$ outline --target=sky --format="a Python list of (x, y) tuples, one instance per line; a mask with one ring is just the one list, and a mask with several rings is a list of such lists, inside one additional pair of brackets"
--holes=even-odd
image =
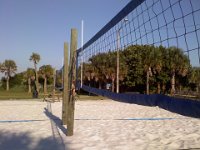
[[(189, 59), (192, 66), (200, 66), (200, 18), (199, 20), (200, 12), (200, 0), (146, 0), (146, 1), (130, 12), (131, 13), (121, 16), (128, 21), (121, 20), (115, 25), (112, 21), (111, 29), (104, 34), (97, 34), (102, 36), (95, 41), (83, 49), (83, 61), (87, 61), (92, 55), (96, 55), (100, 52), (117, 51), (117, 34), (121, 35), (120, 36), (119, 42), (122, 49), (128, 46), (137, 44), (142, 45), (146, 44), (150, 45), (159, 46), (169, 47), (174, 46), (180, 48)], [(135, 1), (132, 1), (132, 7)], [(81, 63), (81, 57), (79, 61)], [(120, 16), (117, 17), (120, 18)]]
[(84, 34), (83, 43), (87, 42), (91, 38), (126, 5), (131, 0), (0, 0), (0, 63), (4, 62), (7, 58), (15, 61), (18, 68), (18, 72), (24, 71), (29, 67), (33, 68), (33, 63), (28, 60), (33, 52), (38, 53), (42, 60), (38, 63), (38, 67), (49, 64), (58, 69), (60, 69), (62, 65), (64, 41), (70, 43), (70, 34), (72, 28), (76, 28), (78, 32), (78, 48), (81, 47), (81, 21), (84, 20)]

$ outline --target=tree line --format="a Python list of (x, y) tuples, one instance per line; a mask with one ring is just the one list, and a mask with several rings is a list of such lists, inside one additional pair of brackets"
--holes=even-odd
[[(122, 51), (119, 51), (120, 61), (119, 68), (120, 92), (138, 92), (147, 94), (154, 93), (162, 94), (169, 93), (173, 94), (178, 91), (196, 91), (196, 93), (199, 93), (200, 83), (200, 67), (192, 67), (189, 60), (188, 56), (179, 48), (175, 47), (171, 47), (167, 48), (162, 46), (144, 45), (131, 45), (126, 48)], [(16, 73), (17, 67), (15, 61), (11, 60), (6, 60), (0, 64), (0, 69), (1, 73), (4, 73), (4, 77), (1, 80), (1, 86), (8, 91), (10, 87), (23, 85), (29, 94), (35, 90), (39, 93), (42, 84), (44, 94), (47, 92), (47, 85), (53, 85), (53, 78), (54, 70), (51, 65), (44, 65), (37, 69), (38, 62), (41, 60), (40, 55), (36, 53), (32, 53), (29, 60), (33, 62), (34, 68), (29, 68), (25, 71), (20, 73)], [(88, 62), (83, 63), (83, 70), (84, 84), (94, 87), (102, 89), (106, 89), (108, 84), (111, 91), (115, 92), (116, 88), (116, 72), (117, 64), (116, 62), (117, 52), (111, 52), (106, 53), (100, 53), (97, 55), (91, 57)], [(61, 87), (62, 85), (62, 74), (57, 73), (56, 78), (56, 84)], [(79, 66), (79, 75), (80, 77), (81, 70)]]
[[(120, 92), (125, 92), (132, 91), (149, 94), (150, 93), (169, 93), (173, 94), (177, 91), (187, 90), (199, 92), (200, 82), (200, 67), (193, 67), (190, 65), (190, 61), (187, 55), (183, 53), (182, 49), (175, 47), (171, 47), (167, 48), (163, 46), (143, 45), (131, 45), (124, 49), (123, 51), (119, 51), (119, 59), (120, 61), (119, 68)], [(116, 88), (116, 64), (117, 52), (100, 53), (97, 55), (91, 57), (88, 62), (83, 63), (83, 68), (84, 84), (94, 87), (102, 89), (106, 89), (106, 85), (111, 85), (110, 89), (114, 92)], [(79, 66), (79, 76), (81, 70)]]
[(27, 68), (27, 70), (20, 73), (16, 73), (17, 69), (17, 66), (14, 60), (10, 60), (10, 59), (3, 61), (5, 62), (0, 63), (0, 70), (4, 75), (1, 80), (1, 87), (9, 91), (10, 87), (18, 86), (20, 85), (26, 87), (28, 93), (30, 93), (34, 91), (40, 92), (40, 85), (43, 85), (43, 92), (46, 93), (47, 93), (47, 84), (52, 84), (53, 82), (53, 78), (54, 70), (52, 66), (50, 65), (44, 65), (37, 69), (37, 65), (40, 60), (41, 59), (39, 54), (35, 53), (32, 53), (32, 54), (29, 59), (29, 60), (33, 62), (34, 68)]

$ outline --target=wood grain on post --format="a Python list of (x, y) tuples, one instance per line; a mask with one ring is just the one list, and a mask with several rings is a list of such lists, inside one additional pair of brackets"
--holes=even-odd
[(76, 58), (77, 42), (77, 30), (75, 29), (71, 29), (71, 35), (70, 52), (70, 63), (72, 63), (68, 66), (70, 66), (70, 70), (69, 79), (70, 80), (69, 87), (69, 91), (70, 95), (69, 96), (70, 100), (69, 98), (68, 110), (67, 115), (68, 113), (67, 120), (67, 136), (71, 136), (73, 135), (74, 125), (74, 117), (75, 101), (75, 79), (76, 63)]
[(62, 124), (65, 125), (67, 124), (67, 116), (69, 96), (68, 83), (69, 85), (68, 80), (68, 68), (69, 70), (68, 65), (68, 43), (65, 42), (64, 45), (64, 61), (63, 72), (64, 70), (63, 77), (63, 96), (62, 111)]

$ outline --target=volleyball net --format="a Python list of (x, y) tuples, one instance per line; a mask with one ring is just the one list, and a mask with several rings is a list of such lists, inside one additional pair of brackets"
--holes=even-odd
[(200, 83), (200, 33), (200, 19), (198, 18), (200, 15), (200, 0), (132, 0), (98, 32), (77, 51), (77, 57), (78, 79), (81, 84), (100, 89), (107, 89), (117, 93), (128, 92), (132, 92), (148, 94), (159, 93), (169, 93), (173, 94), (178, 93), (181, 95), (187, 94), (192, 96), (198, 95)]

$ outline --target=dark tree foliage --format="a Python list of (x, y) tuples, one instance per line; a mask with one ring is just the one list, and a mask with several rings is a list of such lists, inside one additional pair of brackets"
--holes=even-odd
[[(189, 88), (199, 90), (198, 76), (197, 72), (191, 66), (188, 58), (181, 49), (175, 47), (171, 47), (167, 48), (162, 46), (157, 47), (152, 45), (132, 45), (119, 52), (120, 67), (119, 75), (120, 77), (120, 92), (133, 91), (137, 91), (141, 93), (166, 93), (178, 91), (182, 90), (184, 88)], [(90, 58), (88, 63), (83, 63), (83, 68), (84, 84), (94, 87), (99, 88), (105, 88), (108, 83), (112, 85), (112, 91), (114, 91), (116, 80), (116, 62), (117, 52), (109, 52), (107, 53), (100, 53)], [(80, 73), (80, 66), (79, 71)]]

